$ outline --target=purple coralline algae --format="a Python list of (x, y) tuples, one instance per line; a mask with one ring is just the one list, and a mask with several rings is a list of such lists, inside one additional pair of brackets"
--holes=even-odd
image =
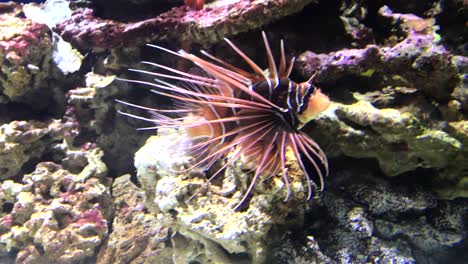
[(236, 34), (260, 27), (280, 18), (299, 11), (314, 0), (286, 0), (280, 1), (264, 0), (246, 1), (248, 0), (234, 1), (224, 0), (206, 4), (203, 10), (191, 10), (186, 6), (175, 7), (169, 11), (152, 18), (137, 22), (125, 23), (96, 17), (92, 9), (82, 9), (75, 12), (72, 18), (57, 25), (57, 31), (68, 41), (81, 48), (110, 48), (122, 46), (134, 46), (162, 40), (185, 41), (207, 45), (218, 42), (227, 36)]
[(326, 54), (316, 54), (309, 52), (303, 53), (298, 60), (302, 63), (303, 75), (308, 76), (319, 69), (318, 81), (329, 84), (342, 78), (347, 75), (366, 76), (379, 76), (379, 83), (375, 83), (375, 87), (394, 86), (405, 86), (411, 88), (416, 88), (425, 94), (438, 101), (448, 100), (459, 79), (456, 65), (452, 61), (453, 56), (444, 46), (437, 44), (440, 40), (433, 18), (424, 19), (413, 15), (393, 13), (386, 5), (378, 11), (383, 19), (388, 19), (388, 23), (401, 30), (405, 36), (402, 40), (389, 47), (379, 47), (375, 45), (370, 45), (363, 49), (346, 49)]

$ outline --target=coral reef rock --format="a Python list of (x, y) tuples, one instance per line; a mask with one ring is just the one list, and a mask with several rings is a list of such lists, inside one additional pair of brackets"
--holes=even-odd
[(347, 105), (336, 103), (322, 116), (319, 122), (322, 126), (334, 131), (333, 139), (343, 154), (353, 157), (365, 158), (376, 157), (382, 170), (387, 175), (394, 176), (420, 168), (446, 168), (452, 165), (464, 152), (462, 143), (450, 134), (441, 130), (428, 128), (417, 118), (409, 112), (401, 112), (393, 108), (377, 109), (368, 102), (360, 101), (351, 105)]
[(16, 175), (26, 163), (30, 161), (34, 158), (39, 158), (46, 153), (52, 151), (54, 147), (62, 142), (64, 134), (66, 130), (65, 126), (58, 120), (52, 120), (47, 122), (29, 121), (16, 121), (0, 126), (0, 179), (8, 179)]
[[(200, 10), (188, 6), (189, 0), (102, 0), (84, 1), (50, 0), (46, 4), (0, 3), (0, 226), (0, 263), (404, 263), (465, 263), (468, 256), (467, 228), (468, 168), (468, 47), (466, 37), (468, 10), (462, 0), (361, 1), (356, 0), (206, 0)], [(241, 158), (234, 161), (236, 148), (209, 168), (193, 168), (195, 158), (189, 155), (190, 138), (177, 128), (142, 129), (156, 124), (118, 114), (122, 112), (149, 118), (145, 110), (119, 104), (116, 100), (158, 109), (177, 109), (173, 102), (123, 79), (150, 81), (156, 76), (179, 86), (178, 81), (158, 76), (140, 74), (127, 68), (155, 71), (154, 67), (140, 61), (151, 61), (181, 71), (198, 74), (193, 64), (173, 54), (145, 47), (148, 42), (175, 51), (183, 49), (198, 56), (201, 48), (225, 62), (245, 70), (249, 67), (223, 40), (227, 36), (261, 68), (266, 69), (269, 63), (260, 37), (262, 29), (268, 36), (273, 57), (278, 58), (282, 38), (286, 59), (296, 58), (290, 79), (300, 82), (308, 79), (333, 101), (328, 110), (302, 128), (325, 151), (330, 165), (323, 192), (316, 190), (308, 202), (308, 185), (294, 155), (288, 151), (286, 165), (291, 184), (291, 195), (286, 202), (287, 191), (281, 175), (262, 175), (243, 203), (238, 207), (250, 185), (255, 165)], [(209, 178), (219, 170), (217, 177)]]
[[(416, 260), (424, 262), (442, 257), (448, 253), (444, 248), (458, 246), (467, 234), (462, 221), (466, 215), (463, 211), (464, 203), (459, 201), (451, 202), (437, 200), (432, 193), (416, 187), (391, 184), (385, 180), (379, 179), (364, 169), (359, 176), (349, 177), (349, 172), (342, 171), (335, 175), (334, 183), (335, 189), (324, 194), (323, 201), (332, 220), (322, 225), (317, 225), (314, 234), (322, 249), (328, 256), (333, 255), (338, 256), (342, 261), (371, 262), (416, 263)], [(316, 233), (320, 230), (327, 230), (323, 233)]]
[[(466, 230), (464, 221), (466, 217), (466, 204), (462, 200), (450, 201), (439, 201), (433, 194), (418, 187), (399, 185), (373, 174), (361, 161), (356, 163), (362, 165), (361, 169), (342, 169), (336, 170), (327, 190), (322, 196), (318, 205), (307, 213), (306, 220), (309, 225), (304, 226), (304, 230), (292, 230), (283, 243), (272, 250), (274, 263), (373, 263), (377, 262), (386, 263), (440, 263), (450, 259), (456, 263), (461, 263), (455, 252), (446, 249), (460, 247), (466, 237)], [(299, 233), (304, 235), (306, 242), (302, 243), (294, 243)]]
[(17, 183), (11, 180), (4, 181), (0, 188), (0, 193), (3, 211), (0, 223), (0, 250), (2, 255), (16, 254), (16, 263), (78, 263), (92, 258), (108, 235), (108, 224), (113, 212), (109, 187), (109, 180), (106, 180), (106, 166), (101, 162), (102, 152), (98, 149), (93, 149), (87, 153), (88, 165), (77, 175), (52, 162), (43, 162), (38, 164), (32, 173), (25, 175), (21, 183)]
[(104, 160), (109, 163), (110, 168), (118, 173), (133, 170), (133, 157), (139, 145), (143, 144), (145, 139), (141, 132), (139, 135), (135, 130), (137, 124), (127, 122), (120, 116), (116, 116), (114, 98), (119, 97), (124, 98), (129, 95), (130, 89), (126, 83), (115, 81), (115, 75), (106, 76), (90, 72), (85, 75), (85, 86), (77, 87), (68, 91), (67, 95), (68, 99), (66, 116), (76, 128), (76, 133), (80, 133), (86, 132), (88, 135), (87, 141), (93, 141), (106, 153)]
[[(463, 185), (468, 167), (466, 140), (465, 134), (459, 130), (462, 126), (446, 126), (449, 121), (458, 122), (464, 119), (463, 111), (466, 107), (464, 72), (466, 61), (459, 56), (453, 56), (449, 50), (441, 44), (434, 18), (422, 18), (412, 14), (401, 14), (392, 12), (389, 7), (384, 6), (379, 9), (379, 17), (398, 34), (396, 42), (384, 47), (369, 45), (362, 49), (345, 49), (327, 54), (303, 53), (299, 58), (299, 72), (308, 77), (318, 70), (316, 79), (337, 103), (327, 111), (325, 115), (315, 123), (322, 128), (320, 131), (309, 129), (314, 138), (322, 139), (321, 145), (330, 146), (328, 155), (341, 154), (358, 158), (376, 158), (383, 172), (391, 177), (420, 168), (430, 168), (437, 169), (433, 176), (434, 188), (444, 197), (466, 197), (466, 189)], [(355, 83), (346, 80), (355, 79)]]
[(155, 216), (146, 208), (144, 192), (132, 183), (130, 179), (130, 175), (125, 175), (117, 178), (113, 185), (113, 193), (115, 212), (114, 221), (112, 225), (113, 229), (105, 246), (101, 250), (97, 262), (102, 264), (111, 263), (131, 263), (135, 262), (144, 263), (171, 263), (173, 256), (173, 251), (172, 247), (167, 247), (170, 243), (170, 229), (163, 225), (162, 219)]
[(81, 9), (76, 11), (70, 19), (59, 24), (56, 29), (66, 40), (81, 48), (111, 48), (123, 45), (139, 45), (162, 40), (175, 40), (180, 42), (187, 41), (202, 44), (209, 44), (218, 42), (227, 36), (258, 28), (280, 18), (299, 11), (314, 0), (285, 0), (281, 1), (265, 0), (242, 0), (238, 1), (218, 0), (205, 5), (204, 9), (198, 11), (190, 10), (187, 6), (175, 7), (169, 11), (152, 18), (136, 22), (127, 23), (96, 17), (91, 9)]
[(44, 87), (46, 78), (50, 72), (52, 49), (52, 42), (49, 29), (46, 25), (35, 23), (30, 20), (17, 17), (10, 14), (0, 14), (0, 102), (11, 101), (22, 101), (22, 97)]
[(282, 228), (296, 223), (300, 223), (306, 208), (307, 187), (300, 169), (292, 155), (288, 155), (288, 170), (293, 179), (291, 185), (293, 194), (288, 202), (284, 202), (286, 190), (281, 177), (272, 177), (259, 180), (249, 198), (239, 210), (233, 210), (242, 198), (252, 178), (252, 174), (247, 165), (240, 160), (233, 162), (226, 169), (224, 173), (207, 185), (207, 180), (203, 172), (191, 169), (189, 171), (177, 173), (187, 167), (191, 157), (187, 155), (186, 149), (190, 140), (183, 132), (170, 129), (160, 131), (160, 135), (151, 137), (137, 153), (135, 159), (138, 179), (146, 193), (148, 205), (154, 211), (168, 218), (167, 222), (179, 236), (179, 241), (190, 241), (190, 245), (203, 250), (197, 254), (190, 250), (178, 251), (175, 255), (188, 261), (224, 263), (235, 262), (236, 258), (252, 261), (254, 263), (263, 263), (269, 255), (268, 250), (276, 240), (283, 236)]

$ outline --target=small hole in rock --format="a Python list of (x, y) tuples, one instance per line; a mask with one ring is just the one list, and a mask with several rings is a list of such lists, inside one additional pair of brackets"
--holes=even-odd
[(5, 213), (11, 213), (12, 209), (13, 211), (14, 204), (12, 203), (7, 203), (9, 202), (5, 203), (2, 206), (2, 212)]

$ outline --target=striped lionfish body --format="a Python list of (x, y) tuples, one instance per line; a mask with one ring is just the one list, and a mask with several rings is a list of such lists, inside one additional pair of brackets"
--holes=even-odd
[[(307, 180), (309, 200), (312, 194), (312, 181), (306, 167), (311, 166), (318, 177), (320, 190), (323, 190), (324, 182), (323, 178), (328, 174), (328, 165), (326, 156), (319, 146), (300, 129), (328, 107), (330, 100), (308, 81), (297, 84), (289, 78), (295, 58), (286, 63), (283, 41), (281, 41), (279, 65), (275, 63), (266, 35), (262, 33), (269, 65), (268, 71), (264, 71), (230, 41), (225, 39), (231, 48), (246, 61), (254, 72), (249, 72), (227, 63), (201, 50), (208, 59), (206, 60), (182, 50), (175, 52), (153, 45), (149, 45), (189, 60), (203, 70), (202, 74), (186, 72), (151, 62), (142, 62), (151, 66), (167, 71), (167, 74), (140, 70), (131, 70), (156, 77), (152, 83), (138, 80), (125, 80), (134, 83), (147, 85), (153, 88), (152, 92), (174, 99), (176, 109), (154, 109), (123, 102), (124, 104), (149, 111), (153, 118), (147, 118), (124, 113), (124, 115), (152, 122), (157, 125), (149, 128), (174, 127), (184, 130), (192, 141), (188, 151), (195, 158), (189, 169), (198, 168), (208, 169), (219, 159), (227, 156), (233, 149), (237, 150), (223, 166), (211, 175), (208, 183), (231, 163), (242, 156), (251, 164), (255, 165), (252, 179), (248, 188), (237, 208), (244, 202), (252, 190), (259, 177), (263, 175), (281, 175), (287, 189), (286, 202), (291, 194), (290, 182), (286, 166), (286, 151), (290, 150), (295, 156)], [(167, 80), (176, 80), (176, 84), (167, 82)]]

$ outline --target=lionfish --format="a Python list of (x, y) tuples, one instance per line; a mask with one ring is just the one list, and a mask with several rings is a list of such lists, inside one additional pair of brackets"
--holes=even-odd
[[(202, 50), (201, 52), (207, 60), (181, 50), (175, 52), (159, 46), (149, 44), (147, 45), (191, 61), (202, 70), (185, 72), (153, 62), (143, 61), (146, 65), (165, 70), (168, 74), (137, 69), (129, 70), (155, 77), (154, 82), (126, 79), (122, 80), (151, 87), (153, 93), (171, 98), (175, 103), (176, 109), (156, 109), (120, 101), (118, 102), (150, 112), (151, 118), (120, 112), (127, 116), (155, 123), (150, 129), (169, 127), (183, 129), (192, 141), (188, 151), (195, 159), (186, 171), (196, 168), (208, 169), (217, 161), (236, 149), (227, 162), (208, 179), (207, 185), (231, 163), (242, 156), (251, 164), (255, 164), (253, 176), (243, 197), (235, 209), (239, 208), (245, 201), (253, 189), (259, 177), (266, 175), (272, 176), (281, 174), (287, 190), (285, 202), (290, 198), (291, 189), (286, 166), (286, 150), (292, 151), (306, 178), (308, 187), (308, 200), (312, 195), (313, 184), (317, 186), (310, 176), (307, 167), (313, 168), (319, 181), (320, 190), (324, 189), (324, 176), (328, 175), (328, 164), (326, 156), (317, 143), (300, 129), (329, 106), (330, 102), (327, 96), (311, 83), (313, 76), (305, 82), (297, 83), (289, 78), (295, 60), (294, 56), (287, 65), (283, 40), (280, 43), (280, 58), (278, 66), (275, 62), (266, 34), (262, 32), (269, 69), (264, 71), (235, 45), (229, 39), (224, 40), (249, 66), (254, 72), (249, 72), (226, 62)], [(169, 84), (168, 79), (176, 81)]]

